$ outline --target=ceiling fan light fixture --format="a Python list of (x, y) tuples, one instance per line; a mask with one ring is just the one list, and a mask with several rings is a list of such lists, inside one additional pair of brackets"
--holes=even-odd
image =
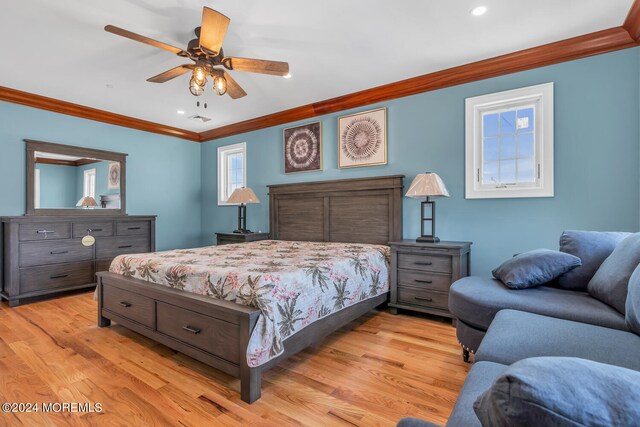
[(189, 89), (192, 95), (197, 96), (201, 96), (204, 92), (204, 85), (199, 85), (196, 80), (192, 78), (189, 83)]
[(215, 76), (213, 80), (214, 91), (217, 95), (221, 96), (225, 94), (227, 91), (227, 82), (224, 76)]
[(192, 79), (200, 86), (204, 87), (207, 81), (207, 73), (204, 67), (198, 66), (196, 66), (193, 70)]

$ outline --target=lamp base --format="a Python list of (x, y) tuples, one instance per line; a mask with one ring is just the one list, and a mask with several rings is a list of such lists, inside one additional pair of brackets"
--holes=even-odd
[(440, 239), (438, 237), (434, 236), (421, 236), (416, 239), (416, 242), (421, 243), (435, 243), (440, 242)]
[(254, 233), (250, 230), (244, 229), (236, 229), (238, 230), (234, 230), (233, 233), (238, 234), (249, 234)]

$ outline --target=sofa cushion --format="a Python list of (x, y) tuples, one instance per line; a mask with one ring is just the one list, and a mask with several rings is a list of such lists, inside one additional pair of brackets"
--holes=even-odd
[(560, 239), (560, 251), (579, 257), (582, 261), (582, 265), (566, 273), (559, 277), (556, 283), (560, 288), (574, 290), (586, 291), (590, 280), (603, 262), (613, 251), (620, 242), (631, 234), (626, 232), (570, 231), (564, 231)]
[(451, 287), (449, 297), (449, 308), (451, 313), (468, 325), (478, 329), (486, 330), (497, 312), (503, 309), (513, 309), (525, 311), (613, 328), (627, 330), (624, 316), (614, 309), (583, 292), (572, 291), (545, 286), (520, 290), (511, 290), (497, 280), (473, 276), (457, 280)]
[(640, 264), (635, 270), (629, 281), (627, 298), (625, 318), (628, 328), (637, 334), (640, 334)]
[(523, 359), (543, 356), (578, 357), (640, 371), (640, 336), (630, 332), (613, 329), (513, 310), (504, 310), (496, 315), (477, 352), (475, 360), (490, 361), (509, 365)]
[(507, 366), (489, 362), (476, 362), (471, 368), (467, 376), (451, 414), (446, 425), (448, 427), (465, 427), (482, 426), (474, 411), (473, 405), (478, 396), (490, 388), (493, 383), (507, 368)]
[(528, 359), (515, 363), (499, 376), (491, 387), (476, 400), (474, 409), (483, 426), (505, 427), (530, 425), (551, 426), (627, 426), (636, 425), (640, 419), (640, 372), (577, 358), (540, 357)]
[(588, 287), (589, 294), (615, 308), (622, 313), (625, 313), (625, 306), (629, 280), (633, 272), (640, 263), (640, 233), (636, 233), (628, 237), (618, 244), (614, 251), (604, 261), (590, 281)]
[(531, 251), (519, 254), (505, 261), (498, 267), (492, 271), (493, 276), (497, 279), (502, 281), (505, 285), (511, 289), (523, 289), (538, 286), (546, 283), (571, 270), (581, 265), (581, 261), (578, 257), (562, 252), (545, 249), (538, 249)]

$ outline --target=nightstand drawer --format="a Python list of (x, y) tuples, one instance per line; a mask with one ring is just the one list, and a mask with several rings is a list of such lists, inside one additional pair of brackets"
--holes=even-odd
[(398, 286), (408, 285), (416, 287), (420, 287), (426, 289), (443, 291), (447, 293), (452, 282), (451, 276), (449, 275), (434, 274), (409, 270), (401, 270), (399, 269), (397, 273), (398, 275)]
[(447, 273), (451, 273), (452, 269), (452, 260), (451, 256), (425, 255), (420, 254), (398, 253), (398, 268), (403, 269), (410, 269), (434, 272)]
[(399, 286), (397, 290), (398, 292), (398, 302), (401, 303), (433, 308), (444, 310), (448, 311), (448, 293), (445, 293), (410, 287), (403, 286)]

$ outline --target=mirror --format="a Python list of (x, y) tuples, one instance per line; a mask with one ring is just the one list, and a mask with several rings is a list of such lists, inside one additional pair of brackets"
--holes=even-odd
[(27, 140), (27, 214), (54, 214), (58, 213), (86, 215), (125, 213), (125, 154)]

